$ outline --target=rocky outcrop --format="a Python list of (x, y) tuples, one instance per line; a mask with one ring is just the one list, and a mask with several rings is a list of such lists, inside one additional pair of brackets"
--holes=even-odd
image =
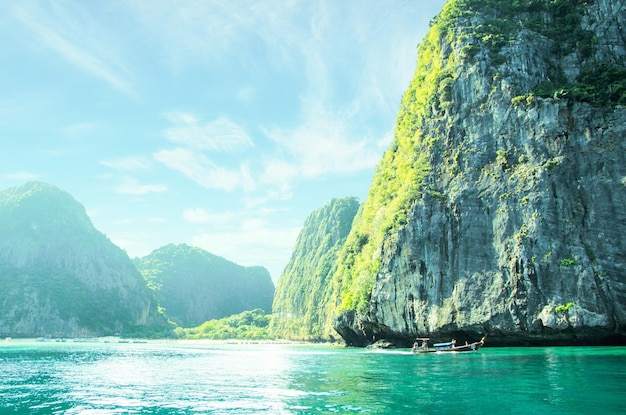
[(334, 308), (329, 305), (337, 302), (331, 287), (331, 280), (337, 268), (337, 253), (343, 245), (351, 228), (352, 223), (360, 205), (356, 198), (349, 198), (334, 199), (309, 215), (297, 239), (292, 256), (278, 281), (272, 308), (273, 316), (270, 328), (275, 337), (298, 340), (332, 340), (337, 336), (329, 322)]
[(6, 190), (0, 193), (0, 334), (6, 336), (90, 337), (104, 335), (164, 333), (168, 330), (166, 319), (158, 312), (156, 302), (141, 276), (124, 251), (117, 247), (93, 226), (83, 206), (66, 193), (49, 184), (33, 182), (20, 187)]
[[(626, 35), (626, 11), (622, 1), (598, 0), (586, 2), (515, 2), (503, 1), (448, 1), (419, 49), (418, 67), (399, 114), (395, 141), (379, 166), (370, 193), (348, 241), (365, 240), (358, 247), (362, 259), (375, 271), (368, 274), (344, 253), (334, 281), (342, 298), (334, 325), (348, 344), (365, 345), (385, 337), (406, 346), (416, 337), (477, 339), (488, 332), (490, 344), (573, 344), (622, 343), (626, 338), (626, 107)], [(372, 218), (391, 215), (395, 220), (374, 222)]]
[(274, 292), (274, 286), (268, 271), (262, 267), (244, 267), (195, 247), (184, 244), (170, 244), (154, 251), (147, 256), (136, 260), (135, 263), (154, 292), (160, 306), (164, 308), (169, 318), (179, 325), (186, 327), (197, 326), (208, 320), (218, 319), (250, 310), (261, 309), (268, 313), (271, 309)]

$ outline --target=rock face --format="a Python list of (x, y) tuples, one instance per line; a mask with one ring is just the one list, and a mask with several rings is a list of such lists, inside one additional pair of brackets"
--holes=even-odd
[(349, 344), (363, 346), (384, 338), (406, 346), (417, 336), (474, 340), (488, 332), (490, 344), (539, 344), (622, 343), (626, 338), (626, 97), (626, 11), (622, 1), (465, 1), (448, 1), (419, 48), (417, 70), (399, 112), (395, 141), (378, 166), (369, 195), (346, 243), (359, 252), (354, 260), (344, 248), (333, 284), (341, 301), (336, 311), (335, 328)]
[(87, 337), (104, 335), (146, 333), (150, 330), (167, 330), (166, 319), (158, 312), (156, 302), (141, 276), (125, 252), (116, 246), (101, 233), (94, 228), (83, 207), (68, 194), (49, 184), (33, 182), (18, 188), (7, 189), (0, 194), (0, 335), (20, 337)]
[(221, 318), (259, 308), (269, 313), (271, 309), (274, 292), (274, 286), (268, 271), (261, 267), (244, 267), (195, 247), (184, 244), (170, 244), (154, 251), (149, 255), (135, 261), (138, 268), (154, 292), (160, 306), (164, 308), (169, 318), (179, 325), (186, 327), (196, 326), (208, 320)]
[(359, 206), (358, 199), (351, 197), (339, 199), (334, 199), (320, 209), (313, 212), (307, 219), (297, 239), (292, 256), (278, 281), (272, 309), (273, 317), (270, 328), (274, 335), (281, 338), (297, 340), (320, 340), (331, 339), (335, 335), (332, 325), (328, 323), (333, 314), (325, 314), (332, 308), (327, 305), (336, 303), (330, 283), (337, 268), (337, 253), (344, 244)]

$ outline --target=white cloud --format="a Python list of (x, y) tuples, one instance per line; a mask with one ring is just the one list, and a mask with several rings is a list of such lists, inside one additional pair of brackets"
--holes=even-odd
[(138, 195), (143, 195), (151, 193), (162, 193), (168, 191), (168, 186), (161, 184), (141, 184), (136, 179), (126, 178), (123, 183), (122, 183), (115, 188), (116, 192), (123, 194)]
[(220, 117), (211, 122), (202, 125), (198, 124), (197, 120), (191, 115), (183, 113), (175, 113), (167, 117), (171, 120), (180, 125), (165, 130), (165, 136), (170, 142), (204, 150), (234, 152), (253, 145), (252, 140), (244, 128), (231, 121), (225, 117)]
[(290, 162), (280, 158), (271, 158), (266, 160), (265, 160), (262, 174), (260, 176), (261, 183), (267, 184), (278, 185), (282, 187), (286, 190), (289, 188), (289, 184), (299, 175), (299, 169), (297, 163), (292, 161)]
[(311, 118), (303, 124), (293, 129), (272, 128), (264, 130), (265, 134), (288, 153), (293, 159), (293, 164), (289, 165), (283, 161), (274, 161), (266, 163), (266, 170), (262, 178), (277, 178), (281, 176), (295, 176), (296, 172), (303, 177), (311, 178), (323, 176), (330, 174), (347, 174), (375, 167), (381, 156), (381, 150), (370, 140), (355, 138), (356, 133), (350, 130), (348, 123), (332, 114), (308, 114)]
[(198, 122), (197, 118), (194, 114), (186, 112), (180, 111), (175, 111), (171, 112), (164, 113), (165, 118), (173, 123), (180, 124), (194, 124)]
[(273, 227), (262, 219), (254, 218), (243, 222), (239, 228), (221, 232), (201, 233), (192, 238), (191, 244), (228, 259), (241, 265), (248, 266), (256, 265), (265, 266), (270, 272), (275, 282), (280, 275), (293, 248), (301, 227)]
[[(241, 189), (247, 192), (252, 191), (256, 188), (256, 180), (249, 164), (244, 159), (237, 159), (233, 156), (227, 157), (223, 156), (215, 157), (219, 163), (208, 157), (208, 152), (227, 153), (239, 153), (254, 145), (252, 140), (244, 128), (222, 116), (208, 123), (200, 124), (196, 116), (187, 112), (170, 112), (165, 114), (166, 118), (177, 125), (168, 129), (164, 133), (167, 140), (180, 146), (173, 149), (165, 149), (158, 151), (153, 154), (154, 159), (168, 167), (181, 173), (198, 184), (208, 189), (230, 191)], [(234, 163), (239, 166), (233, 167)]]
[(125, 225), (123, 226), (130, 225), (136, 223), (136, 220), (132, 218), (120, 218), (122, 219), (117, 219), (112, 221), (113, 224), (118, 225)]
[(227, 191), (231, 191), (237, 188), (244, 186), (246, 175), (245, 170), (234, 170), (221, 167), (214, 163), (201, 153), (182, 148), (170, 150), (160, 150), (154, 154), (154, 159), (168, 167), (181, 173), (203, 187), (210, 189), (215, 189)]
[(192, 223), (201, 224), (205, 224), (210, 222), (211, 220), (210, 214), (205, 210), (201, 208), (188, 208), (183, 210), (183, 217), (185, 221)]

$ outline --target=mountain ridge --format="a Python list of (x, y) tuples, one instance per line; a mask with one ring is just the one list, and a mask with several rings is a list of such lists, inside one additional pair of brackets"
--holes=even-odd
[(274, 286), (269, 273), (265, 268), (258, 266), (244, 267), (199, 248), (184, 244), (169, 244), (155, 250), (147, 256), (135, 260), (136, 265), (154, 292), (159, 303), (174, 322), (185, 327), (197, 326), (208, 320), (217, 319), (240, 313), (247, 310), (261, 309), (267, 313), (271, 312), (271, 306), (274, 293)]
[(94, 228), (83, 207), (70, 195), (49, 184), (37, 182), (30, 182), (22, 186), (0, 192), (0, 261), (2, 284), (0, 299), (0, 332), (10, 336), (25, 336), (86, 337), (129, 333), (146, 328), (157, 331), (166, 331), (168, 326), (164, 317), (159, 313), (155, 302), (143, 279), (125, 252)]
[[(131, 260), (125, 252), (94, 227), (83, 206), (68, 193), (51, 184), (40, 182), (29, 182), (24, 185), (0, 191), (0, 335), (7, 337), (92, 337), (114, 335), (141, 337), (172, 337), (174, 325), (163, 312), (163, 306), (159, 301), (169, 304), (168, 299), (155, 297), (155, 275), (160, 276), (163, 270), (157, 263), (154, 269), (145, 268), (146, 263), (158, 252), (166, 251), (168, 246), (155, 250), (152, 256)], [(220, 283), (212, 285), (215, 290), (229, 295), (219, 301), (231, 300), (236, 303), (232, 313), (221, 311), (215, 318), (258, 308), (270, 311), (274, 287), (268, 271), (261, 267), (243, 267), (195, 247), (184, 245), (187, 252), (196, 253), (202, 267), (214, 271), (216, 267), (207, 266), (206, 259), (221, 266), (227, 272), (219, 275)], [(210, 304), (212, 296), (199, 297), (194, 292), (195, 303)], [(143, 261), (143, 273), (149, 274), (147, 279), (136, 266)]]

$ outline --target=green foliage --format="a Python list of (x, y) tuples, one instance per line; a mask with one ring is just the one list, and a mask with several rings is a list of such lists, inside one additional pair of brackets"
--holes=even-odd
[(554, 311), (557, 313), (564, 313), (568, 311), (574, 307), (576, 303), (572, 302), (568, 302), (567, 304), (563, 305), (559, 305), (554, 308)]
[[(457, 32), (462, 45), (459, 52), (464, 61), (469, 61), (482, 49), (489, 51), (490, 62), (495, 68), (503, 63), (505, 58), (500, 52), (515, 36), (523, 27), (537, 32), (551, 40), (554, 47), (552, 53), (558, 56), (565, 56), (576, 52), (585, 59), (592, 56), (597, 40), (592, 31), (582, 28), (581, 17), (593, 0), (457, 0), (447, 2), (442, 11), (433, 21), (432, 31), (437, 33), (448, 32), (448, 38)], [(517, 106), (532, 105), (536, 97), (566, 99), (575, 102), (584, 102), (597, 106), (626, 105), (626, 68), (622, 65), (589, 62), (582, 70), (576, 82), (568, 82), (559, 67), (555, 67), (547, 80), (538, 84), (528, 94), (516, 96), (512, 103)], [(471, 26), (467, 23), (472, 16), (480, 16), (480, 24)]]
[(620, 105), (626, 105), (626, 68), (619, 66), (601, 63), (593, 67), (585, 68), (581, 73), (578, 82), (572, 83), (566, 83), (563, 79), (552, 82), (539, 84), (532, 92), (538, 96), (559, 99), (566, 99), (579, 102), (585, 102), (597, 106)]
[(565, 258), (560, 261), (560, 266), (563, 267), (568, 267), (575, 266), (577, 265), (577, 261), (575, 259), (569, 258)]
[(121, 337), (126, 338), (155, 339), (177, 338), (175, 330), (178, 328), (172, 323), (162, 326), (141, 325), (133, 324), (127, 325), (121, 333)]
[(562, 164), (562, 157), (557, 157), (555, 158), (549, 159), (544, 163), (543, 167), (551, 173), (555, 173), (560, 165)]
[(184, 339), (200, 339), (223, 340), (237, 339), (240, 340), (266, 340), (271, 338), (268, 329), (272, 316), (267, 314), (261, 309), (255, 309), (220, 319), (209, 320), (196, 327), (190, 328), (176, 328), (175, 333), (177, 337)]
[[(591, 62), (583, 67), (579, 76), (575, 82), (567, 82), (562, 73), (558, 72), (551, 74), (550, 80), (540, 83), (533, 89), (532, 94), (546, 98), (565, 99), (577, 102), (584, 102), (597, 106), (626, 105), (626, 68), (622, 65)], [(594, 2), (589, 0), (551, 0), (547, 9), (552, 15), (554, 19), (554, 24), (536, 26), (536, 30), (554, 41), (556, 48), (553, 52), (558, 55), (568, 55), (577, 51), (583, 58), (591, 57), (597, 41), (592, 32), (581, 27), (581, 17), (584, 13), (587, 6)]]
[[(458, 19), (474, 16), (478, 1), (447, 1), (440, 14), (432, 21), (430, 30), (418, 47), (417, 66), (411, 83), (403, 96), (396, 124), (394, 141), (377, 167), (367, 199), (355, 221), (351, 232), (339, 256), (339, 267), (333, 279), (333, 288), (341, 300), (339, 310), (353, 309), (362, 313), (368, 309), (372, 285), (380, 268), (380, 252), (385, 239), (391, 237), (409, 221), (408, 216), (413, 206), (420, 201), (425, 192), (445, 204), (446, 196), (432, 188), (424, 188), (423, 182), (431, 170), (431, 156), (441, 148), (439, 132), (432, 135), (425, 134), (425, 125), (435, 119), (439, 119), (453, 109), (454, 84), (458, 75), (458, 66), (476, 52), (475, 43), (466, 42), (463, 56), (458, 56), (443, 48), (454, 39)], [(503, 41), (487, 35), (484, 41), (493, 43), (493, 47), (499, 47)]]
[[(292, 256), (277, 284), (273, 305), (273, 317), (270, 330), (275, 337), (296, 340), (309, 340), (328, 339), (333, 335), (332, 320), (336, 301), (331, 288), (331, 279), (337, 268), (337, 257), (339, 249), (343, 246), (359, 207), (359, 201), (353, 197), (334, 199), (323, 207), (311, 213), (307, 219), (297, 239)], [(358, 243), (363, 244), (367, 243), (366, 238)]]

